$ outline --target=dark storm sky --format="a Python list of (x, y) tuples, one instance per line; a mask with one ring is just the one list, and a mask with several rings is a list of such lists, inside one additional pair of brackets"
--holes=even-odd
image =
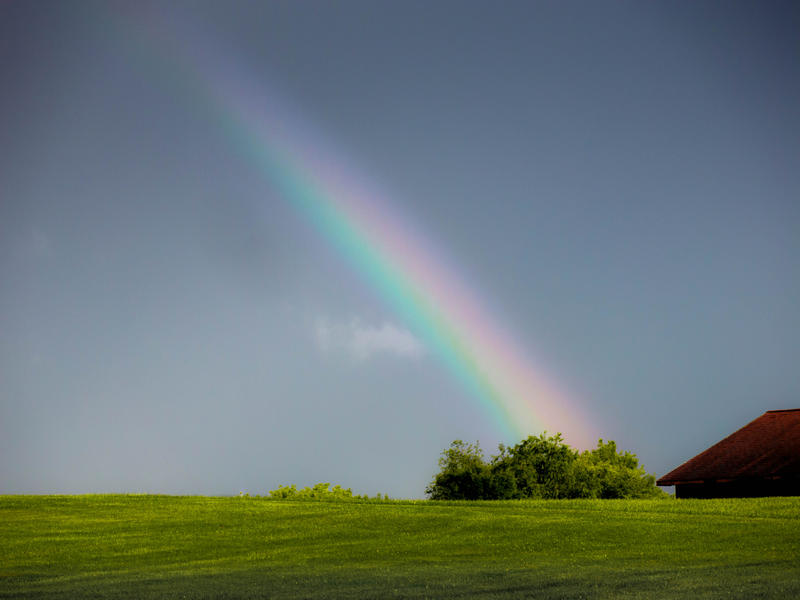
[(768, 409), (800, 407), (800, 13), (791, 2), (207, 2), (122, 3), (0, 2), (0, 492), (80, 492), (261, 493), (280, 484), (332, 481), (361, 492), (420, 498), (441, 450), (455, 438), (479, 440), (489, 452), (503, 438), (406, 324), (296, 212), (233, 143), (223, 121), (167, 52), (187, 41), (225, 51), (254, 84), (281, 91), (313, 132), (349, 156), (455, 265), (497, 318), (578, 401), (603, 436), (638, 454), (648, 470), (662, 474)]

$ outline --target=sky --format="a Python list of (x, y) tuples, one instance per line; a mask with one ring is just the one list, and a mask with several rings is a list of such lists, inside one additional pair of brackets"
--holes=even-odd
[(566, 442), (583, 450), (603, 438), (637, 454), (648, 472), (664, 474), (769, 409), (800, 408), (800, 10), (791, 2), (107, 2), (18, 2), (0, 1), (0, 493), (85, 493), (262, 494), (281, 485), (332, 482), (362, 493), (419, 499), (436, 471), (439, 453), (455, 439), (480, 442), (487, 455), (530, 434), (563, 432)]

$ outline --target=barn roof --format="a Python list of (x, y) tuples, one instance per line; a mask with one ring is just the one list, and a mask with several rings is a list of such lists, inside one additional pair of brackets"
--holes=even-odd
[(800, 476), (800, 409), (768, 411), (750, 423), (691, 459), (658, 480), (657, 485), (667, 486), (684, 483), (708, 481), (720, 481), (747, 478), (770, 478), (792, 476)]

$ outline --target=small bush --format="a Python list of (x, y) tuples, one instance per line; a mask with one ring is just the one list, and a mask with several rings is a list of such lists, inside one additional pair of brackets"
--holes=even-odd
[[(317, 500), (366, 500), (370, 499), (368, 495), (353, 495), (351, 488), (343, 488), (339, 485), (335, 485), (332, 489), (330, 483), (319, 483), (311, 487), (305, 487), (298, 490), (295, 484), (280, 486), (275, 490), (269, 491), (269, 497), (272, 499), (284, 500), (282, 499)], [(381, 494), (377, 494), (375, 499), (379, 500), (382, 499)], [(389, 500), (388, 494), (383, 499)]]

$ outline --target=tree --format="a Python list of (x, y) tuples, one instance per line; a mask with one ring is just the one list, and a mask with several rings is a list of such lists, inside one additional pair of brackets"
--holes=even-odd
[(591, 494), (587, 497), (606, 498), (644, 498), (662, 496), (666, 494), (655, 485), (656, 480), (655, 476), (647, 473), (639, 463), (637, 456), (629, 452), (619, 453), (614, 441), (604, 442), (601, 438), (596, 449), (582, 453), (579, 458), (577, 468), (580, 472), (577, 476), (578, 480), (586, 482)]
[(472, 500), (485, 498), (488, 484), (491, 478), (489, 466), (483, 461), (483, 453), (478, 443), (466, 443), (461, 440), (454, 440), (448, 449), (444, 450), (439, 460), (440, 470), (426, 490), (430, 498), (436, 500)]
[(493, 458), (492, 467), (494, 471), (507, 473), (513, 477), (516, 491), (513, 497), (520, 498), (569, 498), (573, 479), (573, 464), (577, 457), (577, 453), (564, 443), (560, 434), (550, 437), (543, 433), (538, 436), (531, 436), (510, 448), (500, 445), (498, 455)]
[(560, 434), (549, 436), (543, 433), (538, 436), (531, 436), (512, 447), (499, 446), (499, 452), (487, 464), (478, 443), (468, 444), (456, 439), (443, 453), (439, 461), (440, 470), (426, 489), (428, 496), (435, 500), (477, 499), (570, 498), (643, 498), (665, 496), (664, 492), (655, 486), (655, 476), (646, 473), (635, 454), (617, 451), (616, 442), (599, 440), (597, 449), (580, 453), (565, 444)]

